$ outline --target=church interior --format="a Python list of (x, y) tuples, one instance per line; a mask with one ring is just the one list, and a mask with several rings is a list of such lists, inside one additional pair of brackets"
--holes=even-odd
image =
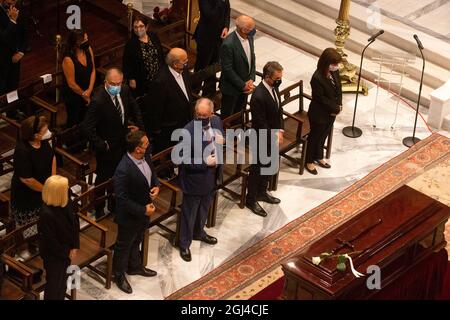
[[(0, 25), (2, 34), (1, 44), (6, 46), (9, 29), (18, 26), (13, 8), (18, 7), (18, 20), (22, 17), (27, 39), (20, 62), (20, 80), (17, 87), (0, 91), (0, 249), (1, 265), (0, 300), (43, 300), (49, 266), (43, 249), (33, 247), (43, 228), (37, 219), (22, 225), (15, 219), (14, 189), (18, 143), (23, 137), (25, 119), (33, 115), (35, 124), (43, 115), (52, 134), (50, 141), (56, 163), (55, 173), (68, 179), (69, 196), (79, 228), (79, 249), (69, 264), (75, 271), (64, 298), (78, 300), (353, 300), (365, 299), (398, 300), (450, 300), (450, 149), (450, 1), (376, 0), (229, 0), (230, 20), (221, 50), (229, 37), (241, 27), (239, 17), (250, 16), (256, 29), (250, 49), (254, 51), (255, 89), (246, 95), (243, 109), (225, 118), (223, 114), (226, 92), (220, 92), (225, 71), (220, 61), (198, 69), (199, 47), (195, 41), (197, 27), (202, 18), (200, 6), (228, 0), (94, 0), (22, 1), (0, 0), (7, 21)], [(167, 65), (174, 48), (184, 49), (192, 88), (185, 87), (192, 95), (191, 106), (194, 111), (204, 95), (208, 76), (215, 78), (214, 92), (208, 96), (224, 130), (255, 127), (252, 95), (266, 79), (266, 63), (275, 61), (282, 66), (282, 80), (275, 103), (280, 106), (283, 138), (277, 151), (278, 169), (268, 182), (267, 190), (279, 203), (258, 202), (265, 217), (248, 208), (248, 189), (252, 187), (252, 166), (248, 163), (223, 163), (223, 180), (217, 183), (206, 218), (205, 234), (216, 241), (194, 240), (188, 249), (190, 262), (181, 255), (185, 194), (182, 170), (171, 158), (173, 147), (159, 149), (151, 154), (151, 170), (159, 186), (159, 194), (153, 201), (155, 212), (150, 217), (139, 246), (141, 270), (157, 271), (156, 276), (126, 276), (131, 293), (118, 286), (114, 256), (118, 248), (120, 228), (115, 218), (120, 199), (115, 177), (96, 184), (99, 156), (94, 142), (85, 140), (80, 124), (67, 125), (70, 116), (65, 90), (73, 88), (68, 79), (64, 53), (72, 29), (83, 29), (88, 36), (95, 76), (91, 95), (111, 80), (111, 69), (120, 68), (125, 76), (120, 101), (125, 101), (127, 79), (124, 52), (134, 34), (138, 15), (148, 18), (147, 31), (158, 36)], [(332, 48), (341, 55), (338, 71), (342, 93), (341, 110), (334, 118), (321, 146), (328, 168), (316, 161), (315, 169), (308, 168), (307, 149), (313, 146), (310, 105), (318, 97), (312, 85), (319, 59), (326, 48)], [(153, 113), (145, 111), (162, 91), (162, 87), (134, 100), (141, 109), (145, 125)], [(240, 151), (234, 141), (224, 147), (238, 157)], [(97, 135), (101, 124), (108, 127), (107, 118), (98, 113)], [(95, 216), (101, 201), (108, 203), (103, 216)], [(32, 227), (40, 229), (37, 234), (26, 238), (24, 230)], [(250, 154), (249, 145), (244, 145), (244, 157)], [(92, 96), (84, 99), (89, 103), (98, 103)], [(155, 142), (148, 133), (150, 147)], [(12, 59), (1, 53), (0, 59)], [(132, 187), (129, 193), (140, 191)]]

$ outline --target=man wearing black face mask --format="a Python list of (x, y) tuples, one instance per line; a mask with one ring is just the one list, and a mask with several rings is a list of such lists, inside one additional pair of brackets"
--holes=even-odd
[[(267, 134), (267, 155), (273, 157), (278, 157), (278, 154), (271, 155), (271, 140), (275, 140), (279, 144), (283, 144), (283, 133), (284, 129), (283, 116), (283, 110), (280, 101), (279, 93), (278, 89), (281, 83), (283, 68), (278, 62), (272, 61), (266, 64), (263, 69), (263, 80), (256, 88), (250, 101), (250, 106), (252, 118), (252, 128), (256, 130), (258, 135), (258, 141), (264, 130)], [(265, 165), (260, 162), (259, 155), (262, 150), (258, 150), (258, 159), (256, 164), (252, 164), (250, 168), (246, 206), (254, 213), (263, 217), (267, 216), (267, 212), (259, 205), (257, 201), (262, 201), (273, 204), (277, 204), (281, 201), (267, 193), (267, 189), (270, 176), (261, 174), (261, 167), (270, 167), (270, 163)], [(272, 137), (274, 128), (276, 137)], [(262, 151), (265, 155), (265, 150)]]
[[(190, 134), (190, 139), (184, 139), (181, 143), (190, 146), (190, 155), (183, 155), (185, 158), (180, 168), (179, 180), (183, 194), (183, 198), (180, 231), (180, 240), (179, 245), (181, 258), (185, 261), (191, 261), (191, 257), (190, 246), (193, 240), (199, 240), (208, 244), (213, 245), (217, 243), (217, 239), (207, 234), (204, 230), (204, 228), (210, 206), (217, 190), (217, 185), (221, 183), (222, 173), (222, 166), (219, 161), (221, 152), (218, 147), (223, 144), (223, 130), (220, 118), (213, 115), (214, 105), (212, 101), (206, 98), (200, 98), (195, 105), (196, 119), (190, 122), (184, 127)], [(198, 154), (201, 158), (196, 158)]]
[(172, 132), (176, 129), (183, 128), (193, 117), (193, 110), (192, 106), (193, 100), (189, 72), (187, 68), (188, 58), (186, 51), (180, 48), (172, 48), (166, 57), (166, 65), (162, 67), (155, 81), (155, 91), (158, 95), (147, 95), (143, 105), (150, 106), (145, 116), (144, 120), (146, 128), (150, 128), (154, 146), (153, 150), (153, 154), (164, 150), (175, 144), (171, 140)]

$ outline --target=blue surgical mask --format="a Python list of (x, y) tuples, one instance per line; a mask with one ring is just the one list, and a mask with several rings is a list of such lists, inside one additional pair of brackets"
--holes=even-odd
[(121, 86), (113, 86), (109, 85), (107, 88), (108, 93), (114, 96), (120, 94), (121, 90)]
[(197, 118), (198, 121), (201, 121), (202, 125), (203, 128), (209, 126), (210, 123), (210, 119), (208, 118)]
[(256, 28), (252, 29), (248, 34), (248, 36), (254, 37), (256, 33)]

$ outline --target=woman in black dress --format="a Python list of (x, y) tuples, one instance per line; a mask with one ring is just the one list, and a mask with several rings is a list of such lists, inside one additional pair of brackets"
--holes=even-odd
[(339, 73), (339, 64), (342, 58), (335, 48), (328, 48), (323, 51), (318, 62), (317, 69), (314, 73), (311, 80), (312, 96), (312, 100), (309, 107), (308, 114), (310, 125), (310, 130), (306, 154), (306, 170), (312, 174), (317, 175), (318, 173), (315, 167), (315, 163), (324, 168), (332, 167), (324, 160), (323, 152), (325, 141), (329, 134), (337, 115), (342, 109), (342, 90)]
[(124, 76), (128, 81), (129, 85), (134, 91), (135, 97), (139, 97), (151, 91), (153, 81), (158, 73), (161, 66), (164, 62), (164, 56), (160, 40), (156, 34), (148, 31), (148, 23), (146, 18), (138, 15), (133, 19), (133, 27), (134, 33), (131, 38), (126, 44), (123, 57), (123, 68)]
[[(48, 139), (51, 135), (45, 117), (40, 116), (32, 116), (21, 122), (21, 138), (17, 142), (14, 155), (14, 172), (11, 183), (11, 202), (12, 216), (14, 217), (17, 227), (26, 224), (38, 218), (42, 203), (42, 198), (41, 194), (43, 185), (47, 178), (56, 173), (56, 160)], [(28, 236), (36, 234), (36, 230), (30, 230)]]
[(64, 74), (63, 95), (67, 113), (67, 127), (70, 128), (82, 122), (86, 113), (90, 100), (91, 95), (95, 84), (96, 75), (93, 51), (89, 44), (87, 34), (81, 30), (75, 29), (68, 34), (62, 66)]
[(66, 284), (68, 276), (67, 269), (75, 258), (79, 247), (79, 221), (73, 211), (71, 202), (69, 200), (68, 183), (68, 179), (58, 175), (54, 175), (47, 179), (44, 185), (42, 193), (42, 198), (43, 202), (41, 214), (38, 225), (40, 244), (40, 254), (43, 259), (46, 273), (46, 284), (44, 295), (44, 300), (64, 300), (66, 289)]

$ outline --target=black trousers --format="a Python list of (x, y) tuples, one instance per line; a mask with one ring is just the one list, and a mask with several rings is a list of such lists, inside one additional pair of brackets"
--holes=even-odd
[(215, 195), (215, 190), (209, 194), (205, 195), (191, 195), (183, 193), (182, 213), (181, 217), (180, 236), (179, 248), (188, 249), (192, 242), (193, 238), (202, 237), (205, 233), (204, 228), (207, 219), (210, 206)]
[[(12, 63), (12, 62), (8, 61), (4, 63), (1, 61), (0, 68), (0, 95), (13, 91), (17, 89), (19, 85), (20, 75), (20, 62), (16, 63)], [(11, 60), (11, 56), (9, 59)]]
[(142, 267), (142, 257), (139, 248), (141, 243), (142, 243), (147, 224), (139, 225), (126, 225), (118, 224), (118, 233), (116, 243), (114, 247), (113, 266), (113, 274), (116, 276), (124, 275), (125, 271), (137, 270)]
[(334, 120), (327, 123), (317, 123), (311, 122), (310, 125), (311, 130), (308, 136), (308, 144), (306, 152), (306, 158), (305, 163), (312, 163), (316, 160), (320, 160), (324, 158), (324, 146), (326, 139), (329, 134), (334, 122)]
[[(209, 43), (197, 43), (197, 58), (195, 66), (193, 71), (197, 72), (205, 68), (218, 62), (219, 60), (219, 50), (221, 42)], [(204, 80), (202, 95), (203, 97), (215, 95), (216, 90), (216, 76), (212, 74), (212, 76)]]
[(232, 115), (245, 109), (248, 95), (243, 93), (241, 94), (235, 96), (222, 94), (221, 114), (221, 118), (224, 119)]
[(44, 294), (44, 300), (64, 300), (67, 287), (67, 282), (68, 276), (67, 269), (70, 264), (70, 259), (63, 259), (51, 257), (47, 257), (43, 259), (44, 261), (44, 266), (46, 273), (46, 282)]
[[(108, 152), (109, 153), (96, 154), (96, 175), (95, 186), (97, 186), (113, 177), (116, 169), (121, 160), (124, 153), (120, 150), (116, 150), (118, 151)], [(103, 210), (106, 202), (101, 202), (95, 207), (96, 213), (96, 218), (99, 218), (104, 215)], [(104, 192), (97, 192), (95, 197), (100, 197), (104, 195)]]
[(264, 165), (260, 163), (250, 165), (247, 193), (247, 197), (246, 201), (250, 203), (256, 202), (256, 198), (261, 195), (267, 192), (268, 184), (272, 175), (261, 175), (261, 168), (265, 167), (269, 167), (269, 165)]

